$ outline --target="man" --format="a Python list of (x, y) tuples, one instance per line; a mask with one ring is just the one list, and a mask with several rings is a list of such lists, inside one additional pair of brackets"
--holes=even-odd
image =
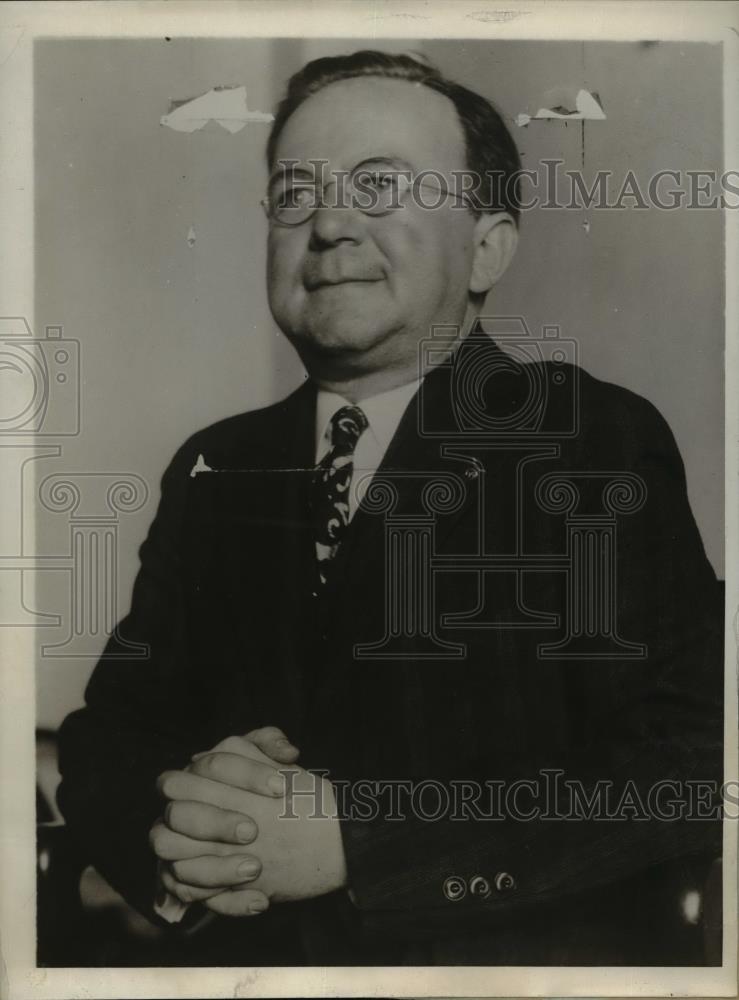
[[(716, 781), (720, 773), (721, 630), (716, 615), (716, 584), (689, 508), (681, 460), (667, 426), (647, 402), (559, 361), (524, 367), (501, 350), (474, 321), (482, 302), (509, 265), (517, 244), (516, 150), (499, 116), (486, 101), (411, 57), (362, 52), (310, 63), (292, 79), (270, 136), (268, 291), (273, 316), (299, 353), (311, 379), (283, 402), (204, 429), (183, 445), (164, 476), (159, 510), (144, 546), (131, 609), (90, 680), (85, 708), (67, 718), (61, 733), (61, 808), (92, 862), (142, 913), (196, 928), (178, 960), (198, 964), (674, 964), (703, 962), (695, 930), (680, 922), (678, 891), (700, 860), (718, 852), (716, 823), (693, 822), (649, 797), (658, 783), (680, 800), (686, 780)], [(590, 576), (574, 577), (575, 527), (590, 524)], [(621, 811), (572, 813), (606, 781)], [(462, 809), (436, 812), (416, 791), (423, 785), (441, 800), (464, 787)], [(539, 779), (570, 778), (544, 810), (532, 808)], [(503, 792), (504, 809), (487, 810), (474, 789)], [(149, 646), (145, 664), (130, 653), (132, 642)], [(642, 815), (647, 799), (660, 815)]]

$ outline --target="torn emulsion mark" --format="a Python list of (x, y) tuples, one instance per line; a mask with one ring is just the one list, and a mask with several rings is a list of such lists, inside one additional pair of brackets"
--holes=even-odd
[(532, 12), (528, 10), (481, 10), (467, 13), (465, 17), (483, 22), (502, 23), (506, 23), (522, 16), (528, 15)]
[(702, 901), (701, 894), (695, 890), (691, 890), (686, 892), (681, 901), (681, 908), (684, 920), (690, 924), (697, 924), (701, 915)]
[(574, 107), (558, 104), (552, 107), (541, 107), (534, 115), (519, 113), (515, 119), (516, 126), (525, 127), (533, 120), (605, 120), (606, 116), (599, 95), (581, 88), (574, 97)]
[[(0, 69), (8, 62), (15, 52), (22, 39), (26, 33), (26, 27), (21, 28), (11, 29), (3, 32), (3, 36), (0, 37)], [(14, 30), (17, 34), (13, 35)]]
[(238, 980), (234, 987), (232, 997), (236, 1000), (253, 995), (253, 987), (258, 980), (261, 974), (259, 968), (254, 968), (249, 971), (247, 975)]
[(186, 239), (188, 247), (192, 248), (195, 244), (196, 240), (196, 234), (193, 226), (190, 226), (187, 235)]
[(216, 122), (232, 134), (239, 132), (247, 123), (254, 122), (263, 123), (272, 122), (275, 117), (271, 114), (249, 110), (247, 104), (246, 86), (219, 86), (200, 96), (180, 101), (171, 101), (169, 112), (160, 118), (160, 124), (180, 132), (190, 133), (203, 128), (211, 120)]
[(216, 471), (206, 464), (202, 453), (200, 453), (197, 458), (196, 462), (190, 473), (191, 479), (195, 477), (200, 473)]

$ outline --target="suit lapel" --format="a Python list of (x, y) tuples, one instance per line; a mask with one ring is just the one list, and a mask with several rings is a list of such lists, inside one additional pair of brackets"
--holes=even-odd
[[(452, 362), (432, 369), (409, 404), (372, 483), (386, 483), (397, 498), (391, 512), (371, 512), (371, 502), (360, 505), (336, 555), (330, 581), (320, 600), (323, 621), (351, 619), (356, 625), (362, 609), (356, 595), (365, 589), (373, 568), (380, 571), (385, 558), (386, 517), (401, 518), (430, 513), (422, 499), (423, 487), (433, 483), (448, 483), (461, 494), (461, 501), (452, 512), (434, 518), (436, 547), (477, 509), (475, 481), (469, 477), (471, 463), (453, 453), (460, 438), (459, 414), (456, 407), (454, 369), (464, 351), (482, 351), (481, 370), (485, 370), (501, 351), (483, 330), (475, 328), (459, 348)], [(277, 575), (284, 581), (283, 598), (304, 605), (304, 617), (315, 617), (315, 551), (310, 512), (310, 496), (315, 460), (316, 387), (308, 382), (279, 406), (256, 445), (246, 475), (236, 475), (228, 494), (232, 522), (242, 523), (239, 559), (244, 567), (253, 561), (255, 535), (262, 559), (269, 559)], [(499, 398), (499, 413), (516, 402)]]
[[(473, 328), (450, 361), (430, 371), (406, 409), (372, 482), (390, 484), (397, 499), (391, 513), (394, 518), (422, 513), (421, 492), (425, 484), (456, 479), (464, 495), (453, 516), (445, 516), (437, 522), (437, 542), (474, 508), (476, 490), (465, 487), (461, 480), (470, 474), (471, 463), (453, 452), (462, 439), (474, 443), (475, 431), (465, 433), (459, 406), (459, 391), (455, 379), (455, 368), (465, 363), (461, 360), (475, 354), (475, 369), (484, 376), (494, 369), (502, 351), (478, 323)], [(285, 498), (290, 518), (304, 518), (310, 533), (310, 489), (315, 459), (315, 423), (316, 389), (309, 382), (290, 398), (291, 406), (285, 410), (283, 439), (287, 444), (283, 451), (282, 468), (303, 468), (307, 473), (296, 480)], [(338, 552), (326, 595), (327, 605), (344, 591), (353, 572), (362, 572), (368, 561), (382, 552), (385, 516), (371, 511), (372, 503), (362, 503), (355, 514)], [(510, 383), (495, 381), (496, 389), (496, 415), (498, 419), (521, 404), (510, 392)]]
[[(397, 498), (391, 512), (371, 512), (372, 487), (357, 511), (336, 556), (336, 563), (325, 598), (326, 614), (352, 622), (352, 630), (357, 629), (362, 612), (355, 595), (364, 591), (385, 558), (385, 539), (388, 515), (396, 520), (430, 513), (434, 521), (434, 546), (439, 550), (454, 537), (468, 519), (479, 514), (479, 463), (483, 464), (488, 485), (486, 512), (494, 521), (498, 501), (493, 485), (506, 457), (505, 452), (475, 447), (475, 430), (465, 430), (459, 404), (455, 367), (473, 363), (475, 372), (485, 375), (496, 370), (502, 351), (478, 325), (460, 346), (448, 364), (439, 365), (428, 374), (407, 408), (373, 481), (373, 485), (387, 484)], [(511, 381), (493, 376), (489, 388), (494, 386), (495, 414), (498, 419), (520, 408), (519, 389)], [(439, 496), (447, 486), (460, 497), (459, 503), (447, 512), (433, 511), (423, 497), (424, 486), (439, 485)]]

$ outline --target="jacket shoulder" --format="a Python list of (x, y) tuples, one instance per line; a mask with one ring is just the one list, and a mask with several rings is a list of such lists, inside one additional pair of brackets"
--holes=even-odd
[(673, 434), (667, 422), (657, 407), (645, 397), (630, 389), (596, 377), (580, 367), (571, 366), (579, 391), (576, 411), (578, 423), (579, 437), (583, 444), (592, 444), (598, 442), (623, 455), (644, 455), (654, 450), (677, 455), (677, 448)]
[(220, 420), (195, 432), (180, 446), (171, 462), (170, 469), (196, 471), (221, 470), (257, 466), (278, 461), (281, 453), (287, 451), (297, 432), (305, 423), (310, 411), (312, 396), (308, 385), (303, 385), (286, 397), (266, 407), (240, 413)]

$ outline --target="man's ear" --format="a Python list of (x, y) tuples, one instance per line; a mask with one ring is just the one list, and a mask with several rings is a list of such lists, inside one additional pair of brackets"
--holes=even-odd
[(516, 224), (512, 216), (504, 212), (482, 214), (476, 221), (473, 235), (474, 245), (474, 252), (469, 284), (470, 292), (476, 294), (486, 294), (498, 281), (508, 268), (517, 247), (518, 233)]

